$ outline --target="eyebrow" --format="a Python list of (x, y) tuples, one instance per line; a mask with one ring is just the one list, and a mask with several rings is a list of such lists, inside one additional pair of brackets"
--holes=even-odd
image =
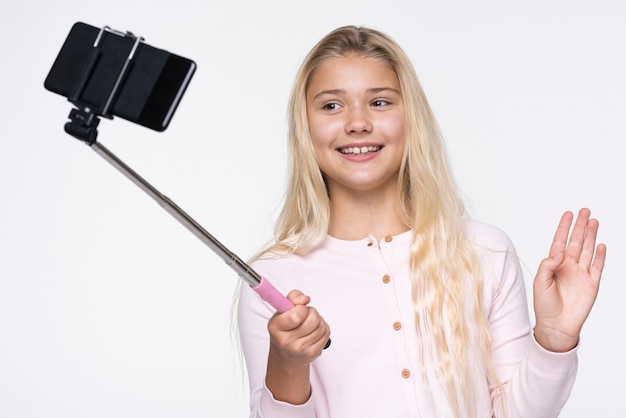
[[(327, 90), (323, 90), (317, 93), (312, 99), (313, 101), (324, 95), (335, 95), (343, 93), (345, 91), (341, 89), (329, 89)], [(386, 91), (390, 91), (400, 95), (399, 91), (393, 88), (389, 87), (377, 87), (375, 88), (371, 88), (366, 91), (369, 93), (378, 93)]]

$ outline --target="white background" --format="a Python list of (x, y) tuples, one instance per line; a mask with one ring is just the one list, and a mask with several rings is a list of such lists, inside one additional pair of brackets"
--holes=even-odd
[(561, 417), (623, 417), (626, 288), (622, 266), (624, 258), (624, 153), (626, 101), (626, 9), (622, 0), (568, 1), (367, 1), (319, 0), (314, 2), (237, 0), (228, 2), (111, 0), (107, 2), (22, 0), (1, 12), (0, 150), (0, 417), (247, 417), (247, 379), (229, 328), (236, 275), (213, 253), (140, 190), (95, 153), (62, 130), (72, 105), (65, 98), (44, 90), (43, 82), (73, 23), (79, 20), (98, 27), (106, 25), (145, 37), (147, 43), (196, 60), (199, 68), (169, 128), (160, 134), (119, 119), (101, 121), (98, 140), (170, 198), (243, 259), (248, 257), (267, 239), (282, 196), (285, 172), (286, 104), (294, 73), (310, 46), (331, 29), (346, 24), (367, 25), (387, 32), (403, 46), (413, 61), (448, 142), (451, 161), (473, 217), (499, 226), (511, 236), (525, 266), (528, 284), (549, 245), (561, 212), (587, 206), (601, 221), (600, 237), (609, 251), (599, 298), (582, 332), (579, 379)]

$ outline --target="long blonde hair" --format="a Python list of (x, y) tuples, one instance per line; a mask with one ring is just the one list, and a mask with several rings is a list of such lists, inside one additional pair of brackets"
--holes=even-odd
[[(387, 35), (369, 28), (346, 26), (332, 31), (315, 45), (306, 57), (297, 74), (289, 103), (289, 172), (284, 204), (275, 225), (275, 242), (262, 253), (289, 252), (302, 254), (316, 247), (327, 235), (330, 213), (330, 203), (327, 189), (313, 150), (307, 119), (306, 92), (312, 74), (325, 61), (350, 54), (382, 60), (392, 67), (398, 77), (406, 113), (406, 147), (399, 178), (397, 208), (401, 220), (412, 229), (411, 264), (412, 295), (417, 329), (421, 345), (421, 359), (432, 355), (438, 359), (435, 369), (438, 381), (443, 387), (456, 416), (461, 416), (462, 405), (469, 411), (474, 410), (474, 397), (471, 391), (471, 369), (466, 347), (478, 344), (488, 375), (497, 384), (490, 356), (491, 347), (487, 321), (482, 310), (482, 282), (475, 253), (463, 235), (462, 222), (465, 210), (452, 177), (441, 133), (412, 65), (403, 50)], [(466, 319), (468, 308), (478, 326), (478, 334), (474, 337)], [(469, 285), (473, 300), (464, 297)]]

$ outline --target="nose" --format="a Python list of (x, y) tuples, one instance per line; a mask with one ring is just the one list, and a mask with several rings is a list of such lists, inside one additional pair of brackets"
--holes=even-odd
[(346, 128), (346, 132), (351, 133), (366, 133), (371, 132), (373, 127), (371, 119), (366, 109), (362, 109), (361, 107), (354, 107), (347, 112)]

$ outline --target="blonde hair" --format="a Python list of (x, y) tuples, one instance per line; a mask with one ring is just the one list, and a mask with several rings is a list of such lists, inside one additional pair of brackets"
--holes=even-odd
[[(326, 236), (329, 224), (330, 203), (327, 189), (313, 150), (307, 119), (306, 94), (309, 80), (317, 68), (327, 60), (352, 54), (381, 60), (390, 65), (398, 77), (406, 113), (406, 147), (399, 178), (397, 208), (401, 220), (413, 230), (413, 241), (411, 245), (411, 275), (416, 326), (420, 339), (422, 361), (433, 354), (438, 360), (434, 371), (458, 417), (463, 405), (468, 412), (475, 408), (471, 384), (472, 369), (466, 348), (478, 344), (489, 378), (499, 387), (490, 357), (491, 346), (487, 320), (482, 310), (482, 283), (476, 255), (462, 232), (462, 220), (465, 210), (458, 193), (448, 164), (444, 141), (413, 67), (403, 50), (387, 35), (369, 28), (346, 26), (332, 31), (315, 45), (306, 57), (297, 74), (289, 103), (289, 172), (284, 204), (275, 225), (275, 242), (262, 253), (289, 252), (302, 254), (316, 247)], [(478, 336), (474, 335), (466, 320), (468, 309), (477, 324)], [(466, 300), (467, 286), (471, 286), (472, 300)]]

